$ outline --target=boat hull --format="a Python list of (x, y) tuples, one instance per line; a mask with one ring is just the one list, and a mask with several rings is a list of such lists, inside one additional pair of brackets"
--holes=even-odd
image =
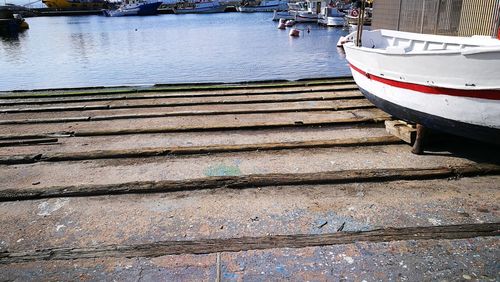
[(273, 21), (278, 21), (281, 19), (290, 20), (294, 20), (295, 18), (295, 13), (294, 13), (287, 11), (281, 11), (281, 12), (274, 10)]
[(364, 89), (360, 88), (360, 90), (367, 99), (379, 108), (397, 118), (411, 122), (418, 123), (428, 128), (468, 138), (495, 144), (500, 145), (500, 129), (493, 128), (471, 124), (449, 119), (403, 107), (385, 100), (370, 92)]
[(18, 33), (24, 30), (21, 25), (24, 21), (23, 20), (13, 19), (0, 19), (0, 35), (13, 35)]
[(319, 17), (318, 14), (302, 13), (298, 12), (300, 13), (297, 13), (294, 20), (299, 23), (318, 22)]
[(284, 11), (288, 9), (286, 2), (283, 2), (282, 4), (263, 6), (241, 6), (237, 7), (237, 11), (242, 12), (269, 12), (280, 11)]
[(435, 89), (444, 93), (425, 93), (428, 91), (419, 91), (418, 85), (409, 83), (404, 84), (394, 83), (390, 80), (370, 74), (351, 64), (352, 74), (360, 90), (375, 106), (400, 119), (421, 124), (429, 128), (469, 138), (496, 144), (500, 144), (500, 102), (499, 98), (500, 90), (468, 91), (468, 96), (461, 96), (453, 95), (458, 93), (463, 94), (462, 90), (439, 88)]
[(154, 3), (150, 3), (143, 6), (139, 9), (138, 15), (142, 16), (147, 15), (157, 15), (158, 13), (158, 9), (162, 3), (163, 2), (158, 2)]
[(226, 11), (224, 6), (219, 6), (217, 7), (208, 7), (204, 8), (184, 9), (174, 9), (174, 13), (177, 14), (187, 14), (206, 13), (218, 13)]
[(108, 6), (108, 2), (103, 0), (42, 0), (42, 3), (46, 5), (48, 8), (59, 9), (63, 9), (84, 10), (97, 10), (105, 8)]
[(344, 26), (345, 22), (344, 18), (342, 17), (323, 17), (318, 19), (318, 23), (324, 25), (331, 27)]

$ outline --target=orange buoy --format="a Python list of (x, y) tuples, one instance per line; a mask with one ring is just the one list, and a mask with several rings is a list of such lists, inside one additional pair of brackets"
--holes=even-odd
[(286, 19), (279, 19), (278, 29), (286, 29), (285, 20)]
[(293, 37), (299, 37), (300, 35), (300, 31), (298, 29), (292, 28), (290, 31), (289, 35)]

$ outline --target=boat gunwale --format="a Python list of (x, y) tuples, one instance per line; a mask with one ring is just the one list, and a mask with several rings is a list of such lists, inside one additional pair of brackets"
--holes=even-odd
[(490, 45), (486, 44), (488, 46), (500, 46), (500, 40), (492, 37), (479, 35), (475, 35), (467, 37), (452, 36), (446, 35), (425, 34), (421, 33), (417, 33), (384, 29), (375, 29), (377, 30), (364, 31), (364, 35), (372, 33), (380, 33), (381, 36), (390, 37), (395, 37), (403, 39), (414, 40), (428, 42), (445, 43), (452, 44), (475, 45), (483, 45), (474, 42), (480, 41), (482, 43), (489, 41), (488, 43), (495, 43)]
[(390, 50), (377, 48), (371, 48), (363, 46), (358, 47), (354, 45), (354, 42), (348, 42), (344, 44), (344, 47), (356, 49), (372, 53), (376, 53), (384, 55), (393, 56), (401, 56), (424, 55), (460, 55), (469, 56), (477, 54), (490, 53), (500, 53), (500, 40), (498, 46), (487, 46), (467, 47), (460, 49), (454, 49), (432, 50), (427, 50), (409, 51), (402, 53), (391, 52)]
[[(487, 53), (500, 53), (500, 40), (492, 37), (474, 35), (470, 37), (461, 37), (441, 35), (425, 34), (407, 32), (384, 29), (378, 29), (376, 30), (366, 31), (362, 34), (366, 37), (372, 35), (379, 36), (381, 40), (409, 40), (409, 46), (395, 46), (389, 44), (383, 47), (378, 47), (354, 46), (354, 38), (357, 36), (355, 31), (345, 37), (351, 40), (344, 44), (345, 47), (367, 52), (395, 56), (426, 55), (447, 55), (460, 54), (466, 56)], [(454, 45), (458, 45), (459, 48), (451, 49), (447, 49), (413, 50), (412, 46), (416, 42), (426, 45), (431, 44)], [(400, 53), (390, 49), (399, 47), (402, 52)], [(407, 51), (408, 47), (412, 49)]]

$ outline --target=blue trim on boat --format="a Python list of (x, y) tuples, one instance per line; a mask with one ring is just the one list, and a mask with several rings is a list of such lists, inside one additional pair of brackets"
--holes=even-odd
[(157, 2), (155, 3), (150, 3), (140, 6), (138, 13), (138, 15), (154, 15), (158, 14), (158, 9), (162, 2)]
[(386, 112), (400, 119), (421, 124), (425, 127), (436, 130), (463, 137), (494, 144), (500, 145), (500, 129), (466, 123), (445, 118), (429, 114), (403, 107), (380, 98), (366, 90), (360, 87), (360, 90), (366, 98), (376, 106)]

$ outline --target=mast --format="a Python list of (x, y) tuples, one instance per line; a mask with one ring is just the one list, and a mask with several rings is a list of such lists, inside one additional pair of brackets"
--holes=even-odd
[(358, 24), (356, 42), (356, 46), (360, 47), (361, 46), (362, 46), (361, 40), (363, 28), (365, 11), (365, 0), (362, 0), (359, 14), (358, 15)]

